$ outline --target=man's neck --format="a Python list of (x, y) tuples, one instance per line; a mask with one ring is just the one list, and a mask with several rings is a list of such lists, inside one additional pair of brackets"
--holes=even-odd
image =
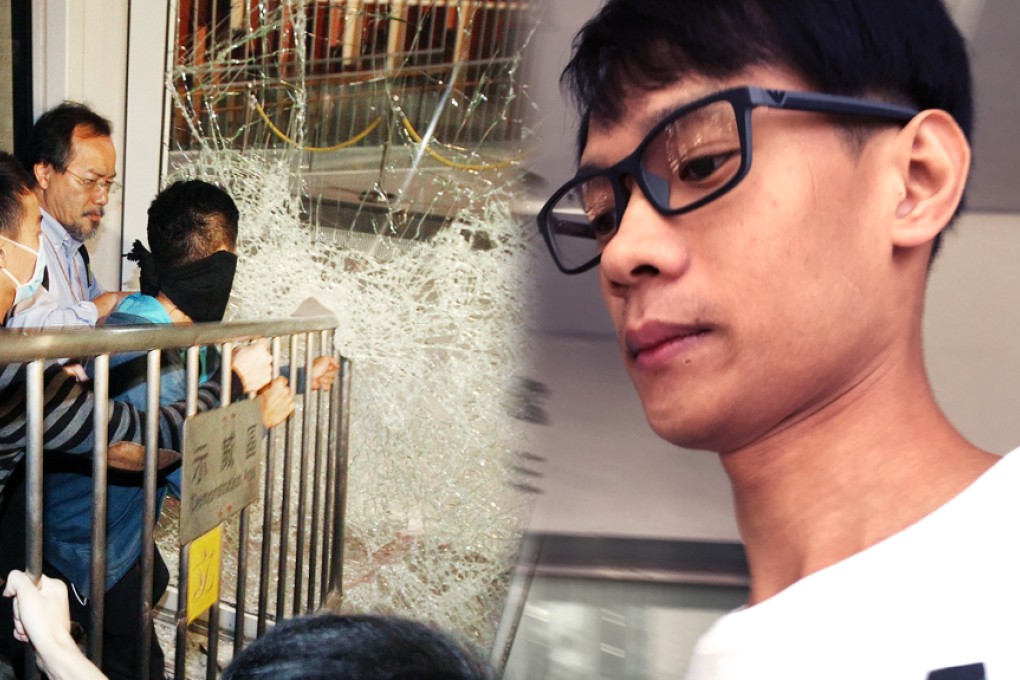
[(79, 244), (83, 243), (75, 238), (51, 213), (47, 211), (44, 205), (40, 202), (40, 209), (43, 219), (42, 223), (44, 230), (54, 242), (54, 246), (58, 245), (66, 239), (69, 238)]
[(192, 323), (192, 319), (182, 311), (163, 293), (159, 292), (156, 296), (157, 301), (166, 309), (167, 313), (170, 318), (172, 323)]
[(936, 405), (918, 358), (914, 365), (897, 365), (848, 391), (833, 402), (783, 430), (742, 449), (721, 455), (722, 461), (733, 485), (738, 521), (747, 550), (752, 575), (751, 604), (763, 601), (805, 576), (851, 556), (913, 524), (961, 492), (999, 459), (972, 446), (953, 428)]

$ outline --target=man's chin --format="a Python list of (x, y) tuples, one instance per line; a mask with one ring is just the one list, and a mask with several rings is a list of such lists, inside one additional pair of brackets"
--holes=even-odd
[(696, 419), (692, 418), (684, 420), (674, 419), (667, 422), (653, 420), (648, 417), (648, 423), (657, 436), (673, 445), (683, 449), (708, 451), (720, 454), (725, 454), (745, 448), (763, 436), (760, 430), (746, 423), (740, 423), (712, 418)]
[(646, 411), (646, 418), (649, 425), (655, 434), (662, 439), (674, 445), (682, 448), (697, 449), (705, 448), (711, 437), (704, 427), (674, 414), (670, 417), (658, 416)]
[(84, 223), (80, 222), (64, 228), (78, 241), (84, 242), (95, 237), (100, 227), (100, 222), (88, 221)]
[(732, 445), (733, 433), (721, 419), (713, 417), (711, 413), (684, 413), (674, 410), (670, 413), (656, 413), (645, 410), (646, 419), (653, 432), (662, 439), (678, 447), (686, 449), (722, 452)]

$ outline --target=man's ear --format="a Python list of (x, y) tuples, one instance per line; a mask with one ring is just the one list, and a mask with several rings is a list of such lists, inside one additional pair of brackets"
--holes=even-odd
[(33, 172), (37, 185), (44, 190), (48, 190), (51, 176), (54, 170), (52, 165), (48, 163), (42, 162), (40, 163), (36, 163), (33, 167)]
[(895, 219), (891, 236), (894, 246), (909, 248), (931, 242), (951, 220), (961, 201), (968, 175), (971, 155), (970, 146), (963, 132), (949, 113), (939, 110), (927, 110), (920, 113), (900, 132), (899, 141), (901, 145), (900, 164), (902, 183), (900, 202), (896, 206)]

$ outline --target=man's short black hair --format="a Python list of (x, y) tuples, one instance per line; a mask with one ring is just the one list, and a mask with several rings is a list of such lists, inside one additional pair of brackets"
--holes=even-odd
[(24, 216), (23, 212), (22, 197), (31, 193), (31, 178), (19, 161), (9, 153), (0, 150), (0, 235), (14, 240), (18, 237)]
[(787, 68), (823, 93), (885, 97), (923, 109), (936, 108), (950, 112), (970, 138), (972, 119), (971, 77), (964, 41), (940, 0), (626, 0), (611, 0), (587, 23), (574, 41), (575, 53), (563, 76), (583, 115), (613, 121), (622, 113), (622, 104), (629, 89), (652, 90), (692, 74), (724, 78), (756, 65)]
[(70, 101), (66, 101), (56, 107), (42, 114), (33, 127), (23, 159), (24, 166), (30, 171), (36, 164), (47, 163), (60, 172), (66, 172), (72, 148), (72, 140), (76, 131), (87, 136), (111, 137), (112, 128), (110, 121), (94, 112), (86, 105)]
[(236, 205), (228, 192), (213, 184), (200, 180), (176, 181), (158, 194), (148, 209), (147, 235), (150, 249), (157, 265), (162, 271), (186, 265), (209, 256), (221, 248), (236, 250), (239, 215)]
[(627, 93), (651, 91), (692, 75), (724, 79), (755, 65), (788, 69), (820, 92), (881, 99), (925, 109), (943, 109), (952, 115), (970, 140), (973, 120), (971, 74), (964, 40), (940, 0), (609, 0), (595, 17), (584, 26), (574, 41), (574, 55), (561, 77), (583, 117), (578, 139), (579, 151), (583, 151), (591, 118), (612, 123), (622, 117)]
[(294, 618), (282, 622), (244, 649), (223, 672), (223, 680), (253, 680), (257, 678), (273, 678), (277, 680), (376, 680), (418, 679), (453, 680), (488, 680), (494, 677), (486, 666), (471, 653), (446, 635), (421, 623), (388, 616), (324, 614)]

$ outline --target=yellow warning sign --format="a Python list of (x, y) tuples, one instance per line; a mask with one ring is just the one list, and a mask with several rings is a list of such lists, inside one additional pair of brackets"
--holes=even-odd
[(219, 600), (221, 553), (222, 525), (218, 525), (213, 529), (190, 543), (189, 552), (187, 583), (187, 622), (190, 623)]

